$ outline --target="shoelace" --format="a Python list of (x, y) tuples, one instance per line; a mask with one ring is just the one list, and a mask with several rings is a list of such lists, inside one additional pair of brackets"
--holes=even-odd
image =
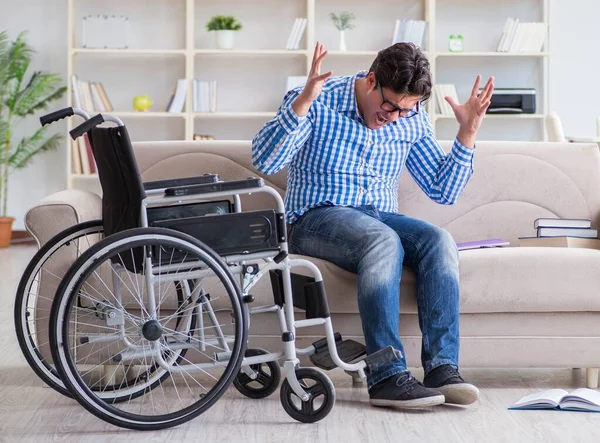
[(403, 376), (396, 379), (396, 386), (401, 387), (409, 383), (421, 383), (413, 377), (412, 374), (408, 373), (408, 374)]
[(453, 379), (455, 378), (459, 380), (464, 382), (464, 381), (457, 369), (453, 368), (455, 367), (450, 367), (447, 371), (447, 379)]

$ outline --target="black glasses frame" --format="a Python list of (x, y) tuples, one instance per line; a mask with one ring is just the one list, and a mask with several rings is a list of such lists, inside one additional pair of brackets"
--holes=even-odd
[[(382, 102), (380, 108), (384, 111), (388, 113), (399, 112), (399, 115), (403, 118), (409, 118), (413, 117), (419, 113), (420, 107), (420, 100), (413, 109), (409, 109), (400, 107), (393, 103), (387, 100), (384, 96), (383, 92), (379, 83), (377, 83), (377, 88), (381, 96)], [(388, 105), (391, 109), (384, 108), (384, 105)]]

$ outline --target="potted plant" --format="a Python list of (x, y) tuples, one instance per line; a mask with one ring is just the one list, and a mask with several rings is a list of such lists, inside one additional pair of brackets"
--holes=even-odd
[(344, 11), (338, 16), (334, 13), (330, 13), (331, 19), (335, 27), (340, 31), (340, 35), (339, 51), (346, 51), (347, 49), (345, 39), (345, 30), (353, 29), (354, 25), (350, 22), (355, 19), (355, 15), (353, 13)]
[(206, 25), (207, 31), (212, 31), (216, 32), (217, 46), (220, 49), (233, 49), (235, 32), (242, 29), (241, 23), (235, 18), (232, 16), (217, 15), (219, 16), (213, 16)]
[(25, 42), (25, 33), (20, 33), (14, 42), (10, 43), (7, 32), (0, 32), (0, 211), (0, 247), (7, 247), (10, 243), (14, 218), (7, 216), (7, 204), (9, 176), (13, 170), (25, 167), (39, 153), (57, 148), (63, 137), (57, 134), (46, 137), (46, 128), (42, 127), (29, 135), (16, 140), (16, 127), (25, 117), (30, 116), (47, 107), (49, 103), (62, 97), (66, 90), (58, 74), (35, 71), (26, 78), (33, 51)]

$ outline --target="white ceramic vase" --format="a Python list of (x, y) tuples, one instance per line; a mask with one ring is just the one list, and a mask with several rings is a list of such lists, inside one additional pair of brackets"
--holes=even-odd
[(235, 35), (236, 31), (230, 30), (221, 30), (217, 31), (213, 31), (216, 33), (217, 45), (217, 49), (232, 49), (234, 45)]
[(339, 51), (343, 52), (347, 51), (346, 43), (345, 38), (345, 30), (340, 30), (340, 36), (339, 47)]

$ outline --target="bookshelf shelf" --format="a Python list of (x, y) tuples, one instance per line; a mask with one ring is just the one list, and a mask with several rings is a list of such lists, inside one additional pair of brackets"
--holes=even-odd
[(181, 56), (185, 56), (187, 53), (185, 49), (108, 49), (77, 48), (76, 48), (71, 51), (72, 55), (77, 55), (81, 54), (84, 55), (88, 54), (99, 55), (132, 56), (169, 56), (173, 55)]
[(306, 56), (309, 52), (305, 50), (290, 50), (252, 49), (233, 49), (229, 50), (209, 49), (197, 49), (193, 51), (195, 55), (211, 55), (234, 56), (242, 56), (246, 55), (253, 56), (253, 55), (258, 56), (264, 55), (273, 56)]
[(545, 52), (530, 53), (502, 52), (439, 52), (435, 53), (436, 57), (547, 57), (549, 53)]
[(329, 50), (328, 53), (329, 56), (341, 57), (345, 57), (364, 56), (374, 57), (377, 55), (377, 51), (343, 51)]
[(106, 114), (111, 114), (118, 117), (127, 118), (187, 118), (187, 113), (162, 112), (147, 112), (125, 111), (111, 111)]
[(74, 179), (79, 180), (97, 180), (98, 178), (98, 174), (96, 173), (92, 174), (73, 174), (70, 176)]
[[(379, 51), (344, 51), (328, 50), (328, 56), (339, 57), (360, 57), (362, 56), (375, 58)], [(425, 55), (429, 57), (430, 55), (429, 51), (424, 51)]]
[[(81, 47), (81, 16), (98, 12), (97, 8), (76, 0), (67, 0), (67, 77), (78, 75), (80, 79), (105, 85), (107, 94), (119, 111), (110, 111), (131, 126), (132, 140), (193, 140), (196, 132), (216, 137), (211, 143), (231, 144), (250, 139), (263, 122), (274, 117), (285, 93), (286, 78), (304, 76), (310, 71), (314, 46), (317, 41), (323, 42), (328, 53), (322, 69), (333, 70), (334, 75), (347, 75), (368, 67), (380, 50), (390, 45), (396, 19), (422, 20), (427, 22), (424, 49), (429, 60), (434, 84), (455, 84), (461, 102), (472, 86), (472, 80), (478, 74), (496, 76), (496, 87), (536, 87), (538, 114), (520, 114), (486, 115), (499, 126), (519, 123), (545, 133), (545, 118), (548, 112), (550, 55), (549, 32), (541, 52), (496, 52), (507, 17), (518, 17), (524, 22), (543, 22), (550, 25), (550, 0), (525, 0), (508, 4), (470, 0), (406, 0), (400, 3), (381, 0), (370, 2), (340, 2), (336, 0), (296, 0), (288, 2), (262, 0), (257, 4), (241, 0), (227, 0), (225, 9), (242, 20), (244, 27), (236, 37), (234, 49), (214, 49), (214, 35), (208, 34), (204, 26), (209, 15), (221, 13), (222, 5), (193, 0), (169, 1), (168, 13), (158, 16), (140, 1), (127, 6), (125, 14), (134, 17), (129, 49), (97, 49)], [(194, 79), (201, 81), (218, 81), (216, 112), (194, 112)], [(339, 51), (339, 34), (328, 16), (342, 5), (356, 15), (355, 30), (346, 32), (347, 51)], [(453, 115), (439, 115), (435, 92), (427, 107), (435, 135), (441, 140), (451, 136), (449, 122)], [(183, 111), (178, 113), (164, 112), (178, 79), (186, 79), (186, 96)], [(298, 49), (284, 49), (296, 17), (307, 18), (307, 24)], [(154, 100), (156, 112), (136, 112), (130, 107), (133, 96), (146, 94)], [(73, 174), (71, 144), (67, 150), (67, 187), (72, 187), (74, 180), (94, 180), (96, 175)], [(465, 35), (465, 52), (448, 52), (448, 37), (459, 32)], [(121, 2), (111, 2), (102, 8), (103, 13), (120, 13)], [(73, 106), (72, 84), (68, 81), (68, 105)], [(269, 111), (220, 111), (224, 109), (273, 109)], [(67, 132), (77, 122), (67, 118)], [(528, 138), (532, 132), (523, 131)]]
[[(546, 116), (543, 114), (487, 114), (484, 119), (544, 119)], [(455, 119), (455, 115), (445, 115), (437, 114), (433, 117), (436, 119)]]
[(271, 118), (276, 115), (276, 111), (270, 112), (227, 112), (199, 112), (193, 114), (194, 118)]

